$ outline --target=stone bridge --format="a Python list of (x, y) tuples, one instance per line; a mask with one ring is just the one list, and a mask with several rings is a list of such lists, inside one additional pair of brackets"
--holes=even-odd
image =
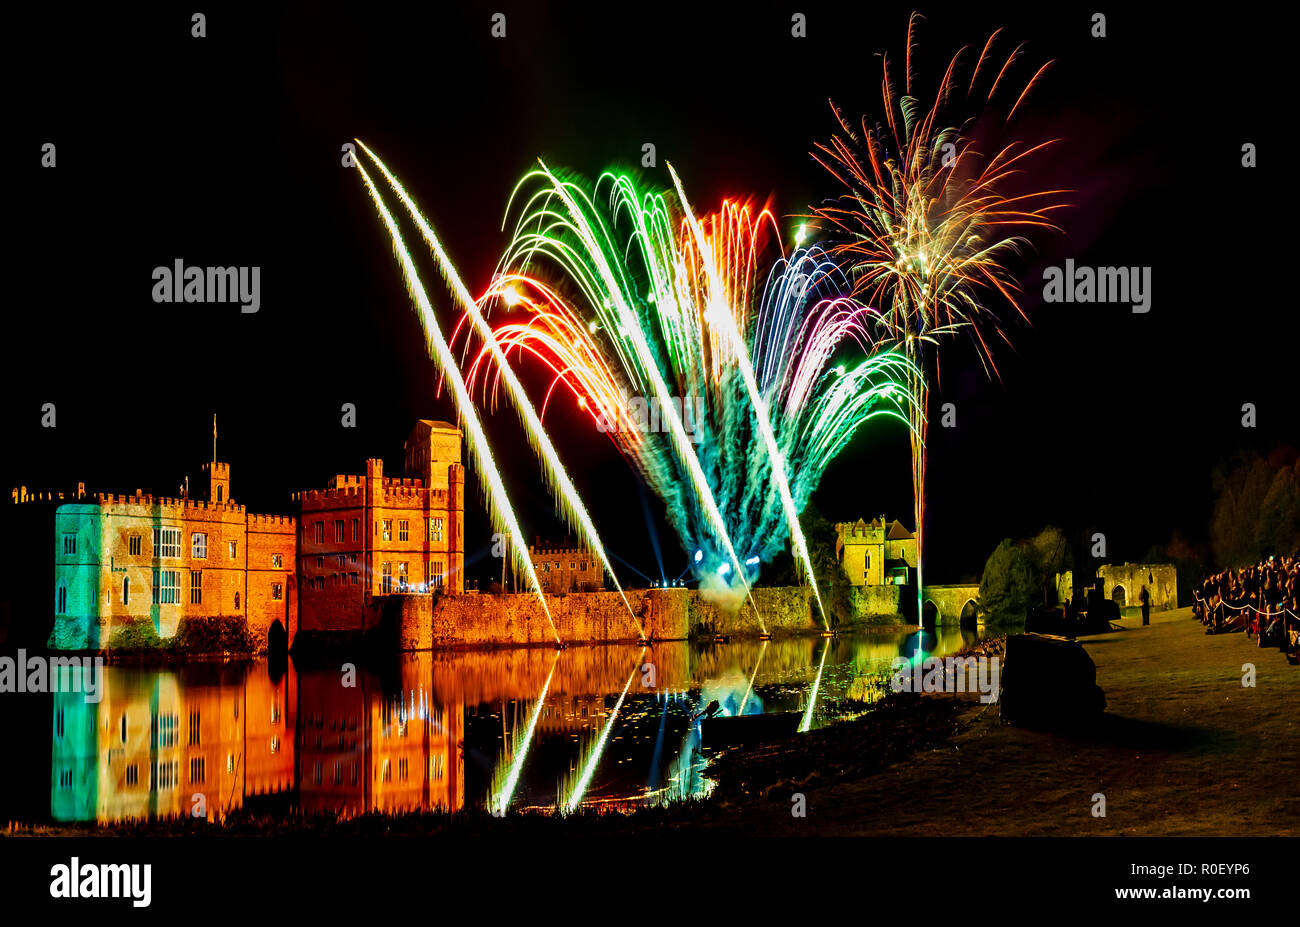
[(979, 619), (979, 609), (978, 604), (979, 584), (967, 584), (963, 585), (925, 585), (922, 598), (923, 604), (923, 625), (935, 624), (975, 626)]

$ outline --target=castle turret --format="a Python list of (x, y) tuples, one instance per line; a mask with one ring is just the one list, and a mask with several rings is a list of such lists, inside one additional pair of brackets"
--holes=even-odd
[(202, 468), (208, 479), (208, 490), (207, 499), (208, 503), (223, 504), (230, 502), (230, 469), (228, 463), (214, 462), (204, 463)]
[(451, 478), (451, 467), (461, 465), (463, 435), (460, 429), (450, 423), (430, 420), (419, 420), (404, 443), (406, 476), (420, 479), (424, 488), (444, 491), (449, 489)]

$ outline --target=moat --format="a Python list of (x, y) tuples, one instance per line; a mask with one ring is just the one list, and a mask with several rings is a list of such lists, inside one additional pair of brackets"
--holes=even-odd
[(6, 764), (0, 811), (5, 821), (34, 826), (94, 822), (102, 824), (191, 816), (217, 821), (236, 811), (354, 817), (360, 814), (472, 809), (536, 810), (651, 807), (709, 794), (707, 728), (696, 719), (713, 702), (718, 717), (764, 714), (799, 718), (813, 729), (863, 713), (886, 691), (894, 658), (949, 654), (982, 638), (985, 632), (943, 626), (935, 631), (892, 629), (826, 638), (812, 635), (714, 644), (672, 642), (646, 647), (617, 645), (544, 649), (408, 653), (377, 663), (266, 663), (194, 663), (173, 667), (107, 666), (98, 703), (74, 692), (6, 694), (0, 698), (0, 716), (22, 762)]

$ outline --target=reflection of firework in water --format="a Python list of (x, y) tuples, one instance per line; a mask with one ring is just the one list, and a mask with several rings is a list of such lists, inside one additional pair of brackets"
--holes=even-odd
[[(920, 607), (924, 514), (926, 409), (933, 350), (941, 338), (963, 329), (972, 335), (986, 370), (994, 372), (989, 341), (1007, 337), (983, 297), (992, 294), (1021, 316), (1016, 279), (1003, 261), (1019, 256), (1028, 243), (1019, 231), (1034, 227), (1057, 230), (1048, 213), (1062, 207), (1059, 190), (1025, 189), (1009, 192), (1028, 159), (1051, 142), (1030, 146), (1016, 140), (986, 155), (975, 136), (995, 135), (1005, 128), (1051, 62), (1039, 67), (1025, 85), (1013, 83), (1012, 73), (1024, 47), (1019, 45), (1004, 61), (993, 54), (997, 31), (986, 42), (967, 78), (959, 75), (966, 48), (950, 61), (928, 109), (913, 93), (914, 32), (919, 14), (910, 19), (901, 95), (887, 57), (883, 59), (884, 124), (870, 125), (864, 116), (859, 132), (835, 109), (841, 131), (813, 155), (843, 185), (844, 193), (812, 212), (837, 243), (828, 249), (850, 274), (853, 295), (882, 314), (885, 336), (896, 340), (914, 365), (910, 371), (913, 477), (918, 558), (918, 620)], [(1002, 100), (1010, 104), (1004, 119), (993, 110)]]
[[(847, 284), (831, 261), (815, 247), (783, 254), (772, 213), (726, 201), (717, 213), (695, 218), (678, 182), (676, 195), (639, 189), (629, 176), (606, 173), (590, 188), (541, 167), (526, 176), (511, 199), (523, 202), (512, 239), (491, 287), (480, 302), (498, 301), (525, 314), (494, 330), (505, 351), (537, 358), (555, 374), (546, 398), (563, 385), (664, 500), (701, 586), (739, 604), (764, 563), (791, 541), (796, 559), (810, 577), (808, 552), (797, 517), (830, 461), (865, 421), (879, 414), (913, 419), (905, 383), (915, 375), (901, 352), (872, 353), (882, 317), (842, 294)], [(468, 371), (469, 384), (491, 374), (482, 365), (492, 358), (485, 348)], [(573, 296), (543, 277), (544, 268), (559, 272)], [(866, 355), (851, 360), (839, 356), (849, 346)]]

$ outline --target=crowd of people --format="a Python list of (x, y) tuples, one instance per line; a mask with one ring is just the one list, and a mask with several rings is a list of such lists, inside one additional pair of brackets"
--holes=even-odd
[(1195, 588), (1195, 612), (1210, 634), (1243, 631), (1262, 647), (1275, 647), (1286, 652), (1291, 663), (1300, 661), (1300, 556), (1271, 558), (1251, 566), (1223, 571), (1205, 577)]

